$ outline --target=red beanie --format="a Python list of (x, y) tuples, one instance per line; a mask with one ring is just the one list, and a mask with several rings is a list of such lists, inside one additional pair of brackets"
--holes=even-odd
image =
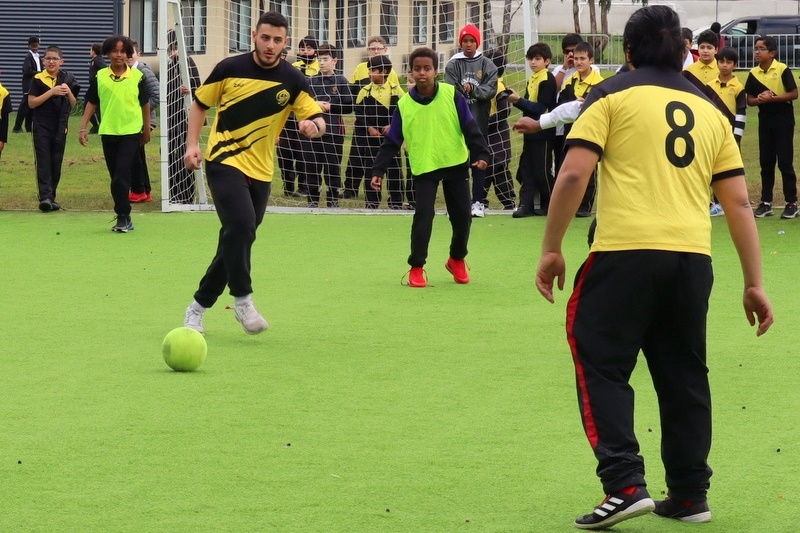
[(470, 36), (474, 38), (478, 46), (480, 46), (481, 40), (480, 29), (479, 31), (478, 27), (472, 24), (467, 24), (460, 30), (458, 38), (458, 42), (460, 47), (462, 41), (465, 36)]

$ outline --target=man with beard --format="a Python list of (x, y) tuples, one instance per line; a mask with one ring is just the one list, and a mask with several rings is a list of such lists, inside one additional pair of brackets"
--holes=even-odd
[(248, 334), (260, 333), (269, 327), (267, 322), (253, 305), (250, 266), (251, 249), (268, 202), (274, 166), (273, 157), (274, 145), (290, 113), (294, 112), (298, 119), (298, 132), (310, 138), (318, 138), (325, 133), (326, 128), (321, 109), (310, 94), (307, 79), (280, 56), (287, 42), (288, 21), (278, 12), (267, 12), (261, 16), (252, 35), (254, 51), (227, 58), (218, 63), (204, 83), (197, 89), (190, 113), (184, 162), (188, 168), (198, 169), (203, 159), (199, 141), (208, 108), (217, 107), (206, 150), (206, 176), (221, 223), (217, 250), (186, 313), (183, 325), (204, 333), (202, 321), (205, 310), (213, 305), (227, 286), (235, 299), (234, 310), (236, 318)]

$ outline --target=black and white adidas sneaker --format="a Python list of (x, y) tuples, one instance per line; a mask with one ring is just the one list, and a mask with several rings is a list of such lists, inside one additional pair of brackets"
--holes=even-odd
[(575, 520), (574, 525), (580, 529), (594, 530), (605, 529), (620, 522), (649, 513), (655, 509), (655, 505), (644, 485), (636, 485), (622, 491), (609, 495), (589, 514), (581, 516)]

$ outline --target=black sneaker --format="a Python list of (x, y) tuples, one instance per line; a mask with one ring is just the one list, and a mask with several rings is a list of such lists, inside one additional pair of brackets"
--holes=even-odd
[(685, 522), (698, 523), (711, 522), (711, 513), (707, 501), (698, 502), (684, 501), (682, 502), (668, 497), (666, 500), (655, 502), (655, 508), (652, 514), (666, 518), (670, 518)]
[(774, 214), (771, 205), (763, 202), (754, 210), (754, 216), (757, 218), (763, 218), (769, 216), (773, 216)]
[(135, 230), (130, 216), (122, 215), (118, 215), (116, 224), (112, 228), (113, 232), (123, 233), (127, 233), (128, 231)]
[(61, 207), (54, 199), (51, 203), (52, 211), (57, 211), (61, 209)]
[(534, 209), (527, 206), (519, 206), (512, 214), (512, 218), (523, 218), (527, 217), (534, 216)]
[(54, 210), (54, 206), (52, 201), (49, 199), (44, 199), (39, 202), (39, 203), (38, 207), (40, 211), (45, 212), (49, 212)]
[(621, 492), (609, 495), (596, 507), (592, 513), (577, 518), (574, 523), (577, 528), (590, 530), (605, 529), (620, 522), (649, 513), (655, 509), (655, 504), (644, 486), (638, 485), (631, 495)]
[(781, 216), (782, 219), (790, 219), (795, 218), (798, 214), (798, 209), (796, 203), (787, 203)]

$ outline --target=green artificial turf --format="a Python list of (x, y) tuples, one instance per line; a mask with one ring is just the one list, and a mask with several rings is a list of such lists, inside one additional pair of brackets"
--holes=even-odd
[[(169, 214), (135, 211), (133, 233), (112, 234), (110, 213), (0, 212), (0, 532), (570, 532), (574, 517), (590, 510), (602, 497), (593, 458), (578, 417), (572, 365), (563, 328), (568, 289), (551, 306), (538, 295), (532, 282), (545, 219), (493, 215), (474, 222), (470, 248), (471, 284), (457, 286), (443, 267), (450, 233), (446, 217), (437, 216), (427, 268), (431, 288), (414, 290), (399, 283), (407, 268), (410, 216), (305, 215), (267, 214), (253, 250), (254, 300), (272, 328), (260, 336), (246, 336), (232, 315), (227, 294), (206, 315), (208, 358), (197, 373), (175, 373), (164, 364), (160, 353), (163, 336), (178, 325), (215, 247), (218, 222), (215, 213)], [(775, 306), (776, 325), (762, 338), (747, 326), (741, 306), (741, 273), (722, 218), (713, 219), (716, 281), (709, 318), (709, 356), (715, 415), (711, 504), (714, 522), (700, 527), (647, 516), (616, 526), (620, 532), (794, 532), (800, 494), (796, 378), (800, 365), (794, 352), (800, 303), (795, 292), (800, 225), (775, 218), (758, 221), (763, 241), (766, 285)], [(632, 377), (637, 393), (636, 429), (647, 461), (650, 490), (658, 498), (665, 487), (658, 457), (660, 433), (654, 395), (643, 363)], [(568, 285), (586, 254), (587, 219), (575, 219), (566, 242)]]

